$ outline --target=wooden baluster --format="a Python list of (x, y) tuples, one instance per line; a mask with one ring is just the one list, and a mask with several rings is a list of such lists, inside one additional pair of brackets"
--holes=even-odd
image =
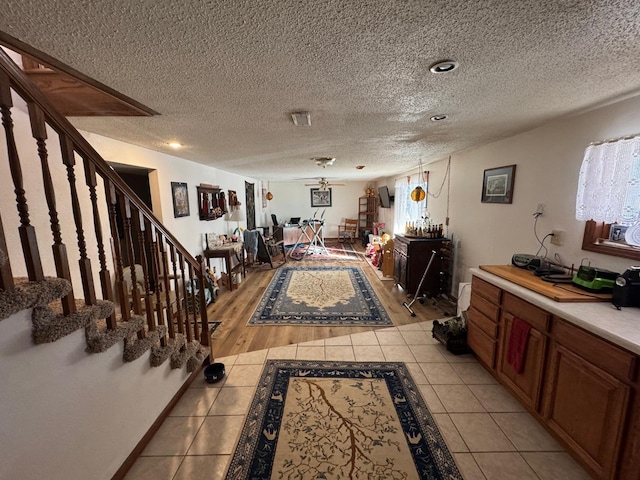
[[(167, 323), (169, 338), (175, 338), (175, 329), (173, 319), (173, 311), (170, 298), (171, 284), (170, 274), (168, 268), (168, 261), (164, 238), (158, 231), (156, 237), (156, 242), (158, 246), (159, 253), (159, 257), (158, 261), (162, 263), (158, 271), (161, 271), (163, 276), (163, 281), (165, 293), (166, 307), (165, 306), (166, 316), (165, 318)], [(176, 278), (175, 282), (177, 282)]]
[[(192, 290), (191, 302), (192, 304), (192, 320), (191, 324), (193, 329), (193, 338), (199, 339), (199, 333), (198, 322), (197, 317), (200, 309), (196, 308), (199, 302), (201, 306), (204, 300), (204, 295), (203, 284), (200, 282), (197, 283), (198, 288), (198, 292), (196, 295), (195, 286)], [(188, 266), (188, 270), (191, 284), (194, 285), (196, 279), (193, 267), (189, 262)]]
[[(182, 321), (181, 304), (182, 303), (181, 298), (180, 285), (182, 282), (183, 292), (184, 290), (184, 278), (178, 276), (176, 261), (176, 254), (174, 245), (169, 244), (170, 254), (170, 258), (172, 265), (176, 288), (175, 290), (176, 298), (176, 320), (179, 334), (185, 334)], [(185, 296), (182, 298), (186, 298), (186, 294)]]
[(129, 287), (132, 296), (133, 312), (137, 315), (141, 315), (142, 311), (140, 293), (139, 289), (137, 287), (137, 276), (135, 270), (135, 266), (136, 262), (133, 244), (132, 226), (131, 217), (132, 217), (130, 200), (122, 193), (120, 197), (121, 215), (123, 220), (124, 236), (124, 242), (126, 251), (128, 258), (128, 262), (131, 274), (131, 284)]
[(74, 170), (75, 162), (74, 146), (71, 139), (62, 133), (60, 139), (62, 158), (67, 170), (67, 175), (70, 188), (73, 215), (75, 224), (80, 255), (79, 263), (81, 278), (86, 305), (96, 305), (96, 297), (90, 260), (87, 256), (87, 250), (83, 227), (81, 210), (76, 185), (76, 179)]
[[(207, 307), (205, 299), (205, 288), (208, 288), (208, 276), (206, 272), (206, 263), (202, 256), (198, 256), (200, 264), (199, 274), (198, 275), (199, 281), (202, 286), (200, 290), (200, 309), (201, 331), (202, 331), (201, 338), (201, 344), (207, 346), (210, 344), (210, 338), (209, 331)], [(211, 292), (212, 300), (213, 302), (213, 292)]]
[(148, 258), (146, 253), (145, 236), (145, 220), (143, 214), (138, 209), (137, 213), (138, 221), (136, 225), (136, 231), (138, 239), (138, 243), (140, 252), (140, 262), (142, 266), (143, 274), (143, 283), (145, 292), (144, 299), (145, 311), (147, 319), (148, 331), (154, 331), (156, 327), (153, 308), (151, 288), (150, 286)]
[[(178, 260), (180, 267), (182, 281), (184, 304), (185, 309), (184, 322), (184, 326), (187, 342), (191, 342), (193, 338), (192, 332), (189, 323), (189, 317), (188, 308), (187, 304), (189, 300), (187, 293), (187, 282), (192, 280), (186, 278), (185, 275), (184, 260), (182, 254), (178, 251)], [(193, 288), (191, 288), (192, 292), (193, 294)]]
[(9, 256), (2, 221), (0, 216), (0, 290), (5, 291), (14, 289), (13, 275), (11, 269)]
[[(117, 196), (114, 184), (106, 178), (104, 178), (105, 193), (109, 210), (109, 218), (114, 264), (116, 271), (115, 293), (120, 302), (121, 317), (123, 321), (129, 321), (131, 317), (130, 313), (128, 292), (124, 280), (124, 269), (121, 249), (120, 238), (117, 222)], [(109, 318), (107, 324), (109, 329), (116, 329), (116, 322), (115, 318)]]
[[(93, 220), (95, 233), (97, 242), (100, 270), (99, 275), (101, 286), (102, 295), (104, 300), (113, 301), (114, 299), (111, 275), (106, 262), (106, 256), (103, 237), (102, 226), (99, 209), (97, 201), (97, 179), (95, 166), (88, 158), (83, 158), (84, 163), (86, 184), (89, 188), (89, 195), (92, 205)], [(115, 312), (111, 314), (113, 324), (115, 324), (116, 319)]]
[[(42, 110), (34, 103), (30, 102), (28, 106), (32, 135), (36, 139), (38, 150), (38, 154), (41, 162), (42, 174), (45, 196), (48, 208), (53, 241), (52, 249), (57, 276), (71, 282), (71, 277), (66, 246), (62, 241), (61, 231), (56, 204), (55, 192), (51, 176), (48, 160), (48, 154), (46, 146), (47, 133), (44, 115)], [(75, 312), (76, 308), (73, 291), (61, 299), (63, 314), (68, 315)]]
[[(158, 247), (158, 236), (155, 231), (155, 228), (149, 220), (145, 220), (146, 222), (147, 241), (150, 245), (152, 258), (152, 265), (154, 273), (153, 277), (154, 281), (156, 302), (156, 317), (157, 325), (160, 326), (164, 324), (162, 298), (161, 289), (162, 291), (160, 263)], [(161, 346), (166, 346), (166, 335), (162, 335), (160, 339)]]
[(6, 73), (0, 71), (0, 107), (2, 122), (5, 132), (9, 165), (16, 195), (17, 208), (20, 219), (19, 234), (29, 280), (34, 281), (42, 281), (44, 276), (37, 241), (35, 229), (30, 223), (28, 206), (24, 188), (22, 171), (13, 131), (13, 121), (11, 115), (12, 99), (9, 79)]

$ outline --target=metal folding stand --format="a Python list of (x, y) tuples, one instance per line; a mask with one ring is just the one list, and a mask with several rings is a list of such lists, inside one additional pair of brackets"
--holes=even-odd
[(420, 303), (424, 303), (425, 296), (420, 296), (420, 291), (430, 268), (436, 255), (436, 251), (432, 249), (432, 254), (423, 274), (415, 293), (413, 300), (409, 303), (403, 302), (403, 306), (410, 312), (411, 316), (416, 316), (415, 312), (413, 311), (411, 307), (416, 300), (420, 300)]
[[(323, 253), (328, 254), (328, 251), (325, 246), (322, 236), (324, 225), (324, 216), (326, 209), (322, 213), (320, 220), (316, 219), (318, 211), (316, 211), (313, 218), (304, 221), (300, 226), (301, 232), (295, 244), (289, 253), (290, 258), (301, 260), (308, 254), (318, 253), (322, 254)], [(304, 253), (299, 259), (292, 256), (293, 252), (297, 249), (299, 245), (305, 245), (306, 243), (307, 246)], [(311, 229), (313, 236), (309, 236), (307, 229)], [(305, 236), (308, 244), (302, 240)], [(320, 246), (320, 252), (316, 251)]]

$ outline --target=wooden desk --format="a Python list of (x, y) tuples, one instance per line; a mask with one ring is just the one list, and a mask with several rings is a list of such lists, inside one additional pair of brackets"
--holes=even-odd
[[(209, 266), (209, 258), (221, 258), (225, 260), (226, 272), (228, 277), (229, 287), (231, 291), (238, 288), (238, 285), (233, 283), (232, 274), (241, 271), (243, 278), (246, 277), (246, 270), (244, 248), (243, 243), (237, 242), (210, 249), (203, 250), (203, 256), (207, 259), (207, 263)], [(238, 264), (234, 266), (232, 264), (232, 255), (238, 260)]]

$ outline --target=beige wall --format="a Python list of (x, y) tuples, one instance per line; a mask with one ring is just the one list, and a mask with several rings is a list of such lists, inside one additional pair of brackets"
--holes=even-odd
[[(634, 98), (557, 121), (531, 131), (474, 149), (453, 155), (451, 171), (450, 222), (449, 232), (460, 240), (458, 255), (459, 273), (461, 280), (469, 280), (468, 268), (486, 264), (508, 264), (513, 253), (537, 253), (539, 246), (533, 234), (534, 212), (538, 203), (544, 204), (544, 215), (539, 219), (537, 229), (540, 238), (554, 229), (564, 230), (566, 234), (564, 246), (554, 246), (545, 241), (551, 257), (558, 254), (565, 265), (578, 265), (582, 262), (616, 271), (624, 271), (633, 261), (581, 250), (584, 222), (575, 220), (575, 199), (578, 175), (585, 148), (591, 142), (640, 132), (640, 98)], [(517, 164), (513, 201), (511, 205), (485, 204), (480, 201), (484, 169), (502, 166)], [(442, 183), (447, 161), (444, 159), (426, 166), (430, 171), (430, 185), (435, 188)], [(444, 223), (446, 215), (446, 193), (438, 199), (429, 199), (429, 209), (435, 219)]]

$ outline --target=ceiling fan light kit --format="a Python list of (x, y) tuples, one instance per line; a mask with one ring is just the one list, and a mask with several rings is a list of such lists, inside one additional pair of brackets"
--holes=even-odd
[(315, 165), (321, 166), (325, 168), (334, 164), (336, 158), (332, 157), (315, 157), (311, 159), (317, 164)]
[(321, 177), (317, 183), (309, 184), (305, 184), (305, 186), (314, 186), (318, 185), (319, 186), (319, 190), (325, 191), (329, 188), (327, 187), (340, 186), (345, 186), (345, 184), (337, 184), (329, 182), (325, 177)]

